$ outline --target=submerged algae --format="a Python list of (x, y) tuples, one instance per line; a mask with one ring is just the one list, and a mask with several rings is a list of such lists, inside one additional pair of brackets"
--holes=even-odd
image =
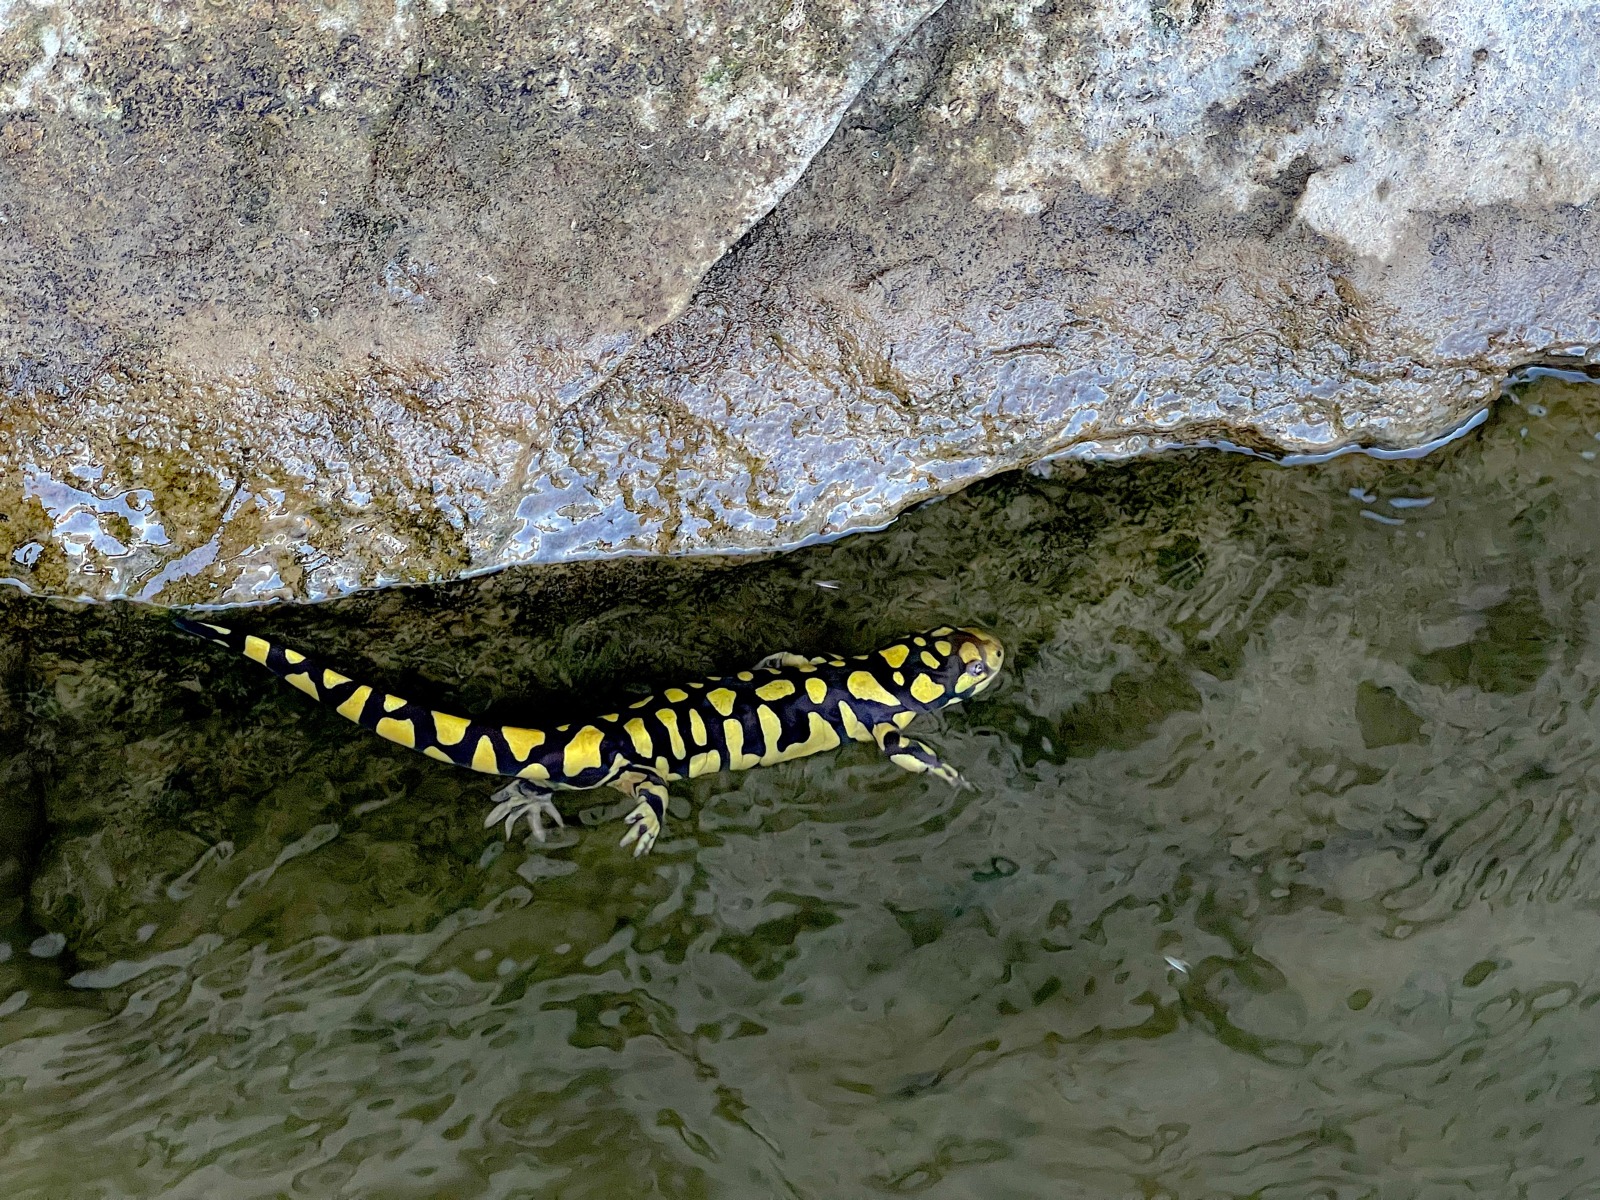
[[(912, 513), (886, 531), (768, 561), (645, 561), (525, 572), (249, 616), (255, 625), (386, 683), (494, 716), (558, 721), (574, 693), (599, 701), (684, 675), (740, 667), (773, 650), (854, 649), (947, 617), (994, 626), (1013, 653), (998, 692), (927, 736), (978, 786), (970, 794), (902, 775), (862, 749), (693, 784), (655, 854), (638, 862), (581, 827), (543, 851), (481, 830), (482, 801), (494, 784), (380, 743), (237, 660), (200, 653), (155, 614), (128, 608), (69, 610), (9, 599), (5, 771), (42, 814), (0, 976), (0, 1178), (14, 1196), (302, 1191), (353, 1196), (906, 1193), (985, 1195), (1511, 1194), (1532, 1179), (1559, 1195), (1592, 1180), (1599, 875), (1593, 706), (1600, 693), (1600, 587), (1591, 517), (1600, 498), (1600, 388), (1549, 377), (1530, 381), (1480, 430), (1423, 462), (1347, 458), (1296, 470), (1213, 453), (1002, 478)], [(41, 934), (61, 932), (58, 958), (27, 953)], [(62, 1153), (92, 1139), (92, 1164)]]

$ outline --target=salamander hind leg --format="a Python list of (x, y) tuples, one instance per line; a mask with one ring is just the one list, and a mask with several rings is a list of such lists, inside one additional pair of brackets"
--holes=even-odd
[(943, 761), (932, 748), (920, 740), (906, 736), (891, 724), (885, 723), (873, 728), (874, 739), (889, 760), (909, 772), (929, 774), (957, 787), (968, 786), (953, 766)]
[(754, 670), (784, 668), (793, 668), (810, 666), (816, 660), (810, 659), (792, 652), (775, 652), (764, 657), (753, 666)]
[(624, 818), (630, 828), (619, 843), (624, 847), (633, 846), (633, 855), (638, 857), (650, 851), (662, 831), (669, 797), (665, 783), (658, 776), (632, 772), (622, 777), (614, 786), (639, 802)]
[(556, 827), (564, 827), (564, 822), (553, 801), (553, 793), (526, 780), (519, 779), (494, 794), (490, 799), (492, 807), (485, 820), (485, 827), (491, 827), (501, 821), (505, 820), (505, 836), (509, 840), (518, 822), (524, 820), (528, 821), (533, 839), (543, 844), (547, 836), (541, 818), (547, 817), (553, 820)]

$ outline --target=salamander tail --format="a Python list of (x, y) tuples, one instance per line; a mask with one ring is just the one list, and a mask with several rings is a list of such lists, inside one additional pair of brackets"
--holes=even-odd
[(241, 653), (243, 652), (243, 635), (221, 626), (181, 617), (175, 617), (174, 622), (180, 630), (227, 647)]
[(485, 773), (547, 779), (536, 750), (547, 740), (541, 731), (516, 727), (491, 726), (429, 708), (359, 682), (295, 650), (209, 622), (175, 618), (179, 629), (223, 646), (258, 663), (313, 699), (331, 705), (340, 715), (390, 741), (442, 761)]

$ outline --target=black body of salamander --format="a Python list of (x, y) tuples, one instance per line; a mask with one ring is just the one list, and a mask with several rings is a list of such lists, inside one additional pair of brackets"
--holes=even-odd
[(404, 747), (483, 773), (514, 777), (514, 782), (493, 796), (486, 826), (505, 820), (507, 837), (524, 818), (536, 839), (544, 841), (543, 816), (562, 824), (552, 793), (611, 786), (639, 802), (626, 818), (631, 827), (622, 842), (641, 855), (655, 843), (665, 819), (668, 782), (720, 771), (769, 765), (836, 748), (847, 740), (875, 743), (895, 765), (957, 783), (960, 777), (929, 746), (901, 732), (918, 716), (969, 698), (993, 683), (1005, 655), (998, 640), (978, 629), (943, 627), (919, 633), (865, 655), (804, 657), (787, 653), (771, 655), (751, 669), (665, 689), (615, 712), (545, 729), (485, 723), (441, 712), (359, 682), (297, 651), (212, 623), (179, 618), (179, 628), (243, 654), (350, 720)]

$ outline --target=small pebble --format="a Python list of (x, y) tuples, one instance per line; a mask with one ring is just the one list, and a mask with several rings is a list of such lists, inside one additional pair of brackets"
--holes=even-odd
[(66, 937), (58, 932), (43, 935), (35, 940), (29, 947), (29, 953), (35, 957), (44, 958), (52, 958), (60, 954), (66, 947)]

